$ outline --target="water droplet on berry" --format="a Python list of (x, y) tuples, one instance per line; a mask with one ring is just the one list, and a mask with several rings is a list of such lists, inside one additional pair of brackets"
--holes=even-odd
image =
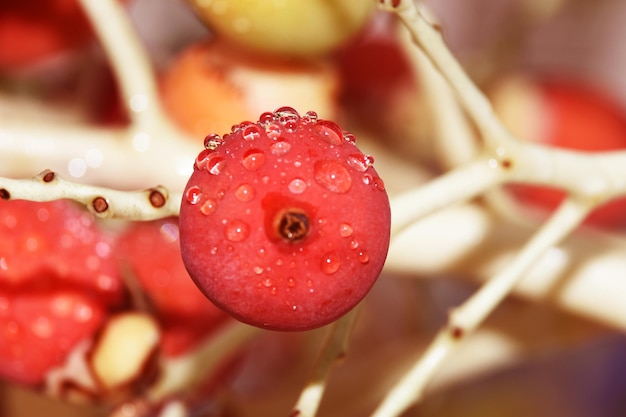
[(278, 124), (274, 123), (270, 123), (266, 126), (265, 130), (268, 137), (269, 138), (273, 140), (278, 138), (281, 134), (281, 128)]
[(291, 145), (288, 141), (280, 139), (270, 145), (270, 150), (272, 154), (278, 156), (287, 154), (290, 150), (291, 149)]
[(307, 185), (305, 181), (299, 178), (295, 178), (297, 179), (293, 179), (288, 185), (288, 188), (291, 193), (295, 194), (299, 194), (303, 193), (306, 189)]
[(317, 122), (318, 118), (318, 114), (314, 111), (307, 111), (304, 116), (304, 119), (308, 122), (313, 123)]
[(205, 200), (201, 206), (200, 205), (200, 210), (203, 214), (208, 215), (212, 214), (213, 213), (217, 210), (217, 202), (210, 198), (206, 200)]
[(243, 130), (243, 136), (244, 140), (251, 141), (258, 139), (260, 136), (260, 128), (256, 125), (252, 124), (248, 126), (246, 126)]
[(261, 275), (263, 273), (264, 269), (260, 266), (256, 266), (253, 268), (253, 272), (257, 275)]
[(369, 256), (365, 251), (361, 251), (360, 253), (359, 251), (359, 261), (363, 264), (367, 264), (369, 261)]
[(224, 169), (226, 165), (226, 160), (221, 156), (215, 154), (208, 157), (206, 167), (210, 174), (215, 175), (219, 175)]
[(229, 241), (234, 242), (240, 242), (246, 239), (249, 235), (249, 226), (244, 222), (240, 220), (233, 220), (228, 222), (225, 228), (225, 236)]
[(371, 184), (373, 181), (373, 176), (369, 174), (364, 174), (363, 177), (363, 183), (367, 185)]
[(259, 122), (264, 125), (266, 125), (270, 123), (274, 120), (274, 113), (270, 112), (265, 112), (261, 114), (259, 118)]
[(374, 186), (379, 189), (379, 190), (384, 191), (385, 189), (384, 181), (379, 177), (374, 177), (373, 182), (374, 180)]
[(356, 171), (360, 172), (364, 172), (374, 163), (373, 157), (362, 154), (352, 154), (348, 156), (346, 161), (348, 166)]
[(252, 200), (255, 196), (255, 189), (249, 184), (241, 184), (235, 191), (235, 195), (238, 200), (242, 202), (247, 202)]
[(270, 278), (266, 278), (263, 282), (263, 286), (264, 286), (268, 288), (272, 286), (272, 282)]
[(335, 123), (331, 121), (325, 120), (319, 120), (313, 129), (320, 136), (322, 140), (332, 145), (338, 145), (342, 144), (343, 140), (343, 132), (339, 126)]
[(326, 274), (331, 275), (337, 272), (341, 266), (341, 262), (338, 256), (333, 252), (332, 252), (325, 255), (322, 259), (321, 270)]
[(343, 223), (339, 225), (339, 232), (341, 237), (350, 237), (353, 233), (353, 229), (351, 225), (347, 223)]
[(222, 144), (223, 144), (224, 140), (220, 135), (216, 134), (211, 134), (207, 136), (206, 136), (204, 140), (204, 147), (209, 150), (213, 150), (215, 149)]
[(329, 191), (337, 193), (346, 193), (350, 190), (352, 183), (351, 175), (341, 162), (334, 160), (324, 160), (315, 162), (314, 167), (314, 178), (317, 183)]
[(299, 113), (293, 108), (288, 106), (277, 108), (274, 113), (276, 118), (278, 119), (281, 124), (289, 120), (293, 120), (296, 121), (300, 119)]
[(354, 145), (356, 144), (356, 138), (353, 134), (346, 132), (344, 132), (343, 137), (346, 142), (351, 144)]
[(291, 277), (287, 279), (287, 286), (290, 287), (294, 287), (295, 285), (295, 279)]
[(254, 171), (259, 169), (264, 164), (265, 160), (265, 156), (264, 152), (258, 149), (251, 149), (246, 152), (243, 157), (242, 163), (245, 168), (250, 171)]
[(197, 204), (200, 200), (202, 196), (202, 194), (199, 186), (192, 186), (187, 189), (187, 190), (185, 194), (186, 201), (191, 204)]
[(355, 240), (352, 240), (349, 245), (350, 249), (354, 250), (358, 248), (359, 246), (359, 242)]

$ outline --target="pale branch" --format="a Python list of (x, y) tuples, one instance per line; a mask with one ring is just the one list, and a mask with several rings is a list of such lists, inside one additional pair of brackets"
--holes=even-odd
[(82, 6), (91, 21), (116, 75), (123, 98), (123, 102), (134, 125), (138, 127), (148, 126), (152, 128), (161, 124), (166, 118), (165, 113), (161, 108), (156, 79), (148, 56), (121, 2), (114, 0), (79, 0)]
[(501, 302), (538, 259), (577, 228), (592, 207), (583, 201), (569, 198), (565, 200), (553, 215), (521, 250), (507, 267), (491, 279), (464, 303), (450, 313), (449, 322), (440, 331), (420, 359), (390, 391), (374, 413), (372, 417), (387, 417), (398, 416), (416, 402), (420, 400), (426, 386), (445, 359), (457, 348), (460, 342), (472, 333)]
[(316, 415), (326, 387), (327, 381), (334, 366), (347, 355), (349, 339), (357, 317), (359, 308), (357, 307), (335, 322), (329, 325), (323, 347), (315, 363), (310, 377), (305, 387), (301, 393), (291, 414), (300, 417), (313, 417)]
[(462, 202), (485, 192), (494, 186), (504, 181), (508, 177), (507, 168), (494, 160), (485, 160), (481, 157), (443, 175), (415, 189), (407, 191), (391, 199), (392, 223), (392, 236), (394, 236), (404, 228), (412, 223), (425, 216), (440, 209), (455, 203)]
[(583, 196), (597, 205), (618, 196), (626, 194), (626, 152), (614, 152), (599, 154), (569, 151), (523, 142), (513, 136), (502, 124), (496, 116), (488, 99), (472, 81), (447, 47), (443, 39), (440, 28), (428, 22), (414, 0), (382, 0), (383, 7), (396, 13), (412, 35), (415, 43), (426, 55), (456, 93), (457, 98), (477, 128), (484, 143), (486, 157), (495, 159), (509, 166), (511, 180), (533, 184), (552, 185), (574, 195)]
[(0, 199), (7, 200), (26, 200), (42, 202), (63, 199), (69, 199), (84, 205), (91, 212), (99, 218), (116, 218), (139, 221), (151, 220), (173, 216), (178, 216), (181, 198), (179, 194), (171, 195), (165, 187), (159, 186), (141, 191), (122, 191), (76, 183), (64, 179), (52, 171), (46, 170), (33, 178), (27, 179), (18, 179), (0, 178)]

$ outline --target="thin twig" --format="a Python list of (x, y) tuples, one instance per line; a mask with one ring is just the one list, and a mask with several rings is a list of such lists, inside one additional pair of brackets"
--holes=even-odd
[(178, 216), (181, 198), (180, 194), (171, 196), (165, 187), (159, 186), (141, 191), (122, 191), (76, 183), (63, 179), (52, 171), (47, 170), (30, 179), (10, 179), (0, 177), (0, 198), (4, 200), (26, 200), (43, 202), (61, 199), (69, 199), (81, 203), (92, 213), (101, 218), (119, 218), (129, 220), (151, 220), (173, 216)]
[(456, 349), (461, 341), (476, 329), (510, 292), (515, 285), (543, 254), (571, 233), (582, 221), (591, 209), (590, 205), (576, 199), (567, 199), (554, 214), (521, 250), (507, 268), (490, 280), (466, 302), (451, 312), (448, 324), (442, 328), (430, 346), (414, 366), (389, 393), (373, 415), (373, 417), (387, 417), (398, 416), (413, 404), (419, 401), (427, 384), (446, 357)]
[(316, 415), (325, 390), (327, 381), (333, 368), (339, 361), (345, 357), (348, 349), (349, 339), (350, 335), (355, 323), (359, 308), (357, 307), (329, 326), (327, 336), (320, 354), (315, 363), (309, 380), (296, 403), (292, 415), (296, 415), (299, 417), (313, 417)]

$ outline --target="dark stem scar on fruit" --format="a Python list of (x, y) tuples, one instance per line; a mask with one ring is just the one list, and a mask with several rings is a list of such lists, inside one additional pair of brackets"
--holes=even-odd
[(95, 212), (98, 213), (102, 213), (109, 209), (109, 205), (107, 201), (104, 197), (99, 196), (95, 198), (94, 198), (92, 202), (92, 206)]
[(0, 188), (0, 199), (7, 200), (9, 200), (11, 196), (9, 191), (6, 189), (2, 188), (1, 190)]
[(311, 204), (288, 197), (278, 193), (270, 193), (262, 200), (262, 206), (265, 213), (265, 229), (268, 236), (271, 240), (285, 242), (289, 244), (293, 244), (301, 242), (311, 235), (311, 228), (317, 209)]
[(309, 218), (305, 213), (297, 209), (287, 209), (278, 215), (276, 220), (280, 223), (277, 226), (278, 231), (281, 236), (288, 241), (297, 241), (302, 239), (307, 236), (309, 229)]

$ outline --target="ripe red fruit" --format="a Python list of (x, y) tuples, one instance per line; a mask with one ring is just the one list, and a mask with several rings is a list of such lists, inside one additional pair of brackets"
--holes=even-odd
[(382, 269), (389, 245), (390, 213), (388, 198), (382, 181), (372, 167), (372, 158), (361, 153), (355, 145), (353, 136), (343, 131), (333, 122), (318, 119), (313, 111), (301, 118), (293, 108), (282, 108), (273, 113), (264, 113), (256, 123), (243, 122), (223, 138), (213, 135), (207, 137), (206, 148), (197, 157), (193, 173), (185, 190), (180, 213), (180, 234), (183, 260), (190, 274), (205, 295), (241, 321), (264, 328), (282, 330), (303, 330), (318, 327), (335, 320), (355, 306), (369, 291)]
[[(557, 82), (538, 84), (513, 80), (499, 89), (495, 98), (496, 107), (513, 130), (525, 139), (556, 147), (591, 152), (613, 151), (626, 149), (626, 114), (605, 95), (592, 88), (565, 82)], [(514, 185), (509, 188), (518, 200), (552, 212), (565, 197), (565, 192), (553, 188), (523, 185)], [(603, 205), (591, 213), (586, 222), (595, 226), (610, 227), (626, 225), (626, 199), (620, 198)], [(524, 112), (524, 105), (534, 110)]]
[(151, 301), (158, 320), (162, 327), (163, 335), (161, 347), (166, 355), (175, 356), (193, 347), (229, 317), (209, 301), (199, 290), (190, 278), (181, 259), (178, 222), (175, 218), (151, 222), (134, 223), (120, 238), (118, 247), (120, 259), (137, 280)]
[(38, 203), (23, 201), (0, 201), (0, 377), (26, 384), (36, 384), (41, 382), (50, 368), (60, 364), (75, 345), (82, 340), (91, 337), (104, 321), (108, 310), (122, 304), (124, 291), (117, 265), (112, 256), (111, 239), (100, 230), (90, 214), (65, 201)]

